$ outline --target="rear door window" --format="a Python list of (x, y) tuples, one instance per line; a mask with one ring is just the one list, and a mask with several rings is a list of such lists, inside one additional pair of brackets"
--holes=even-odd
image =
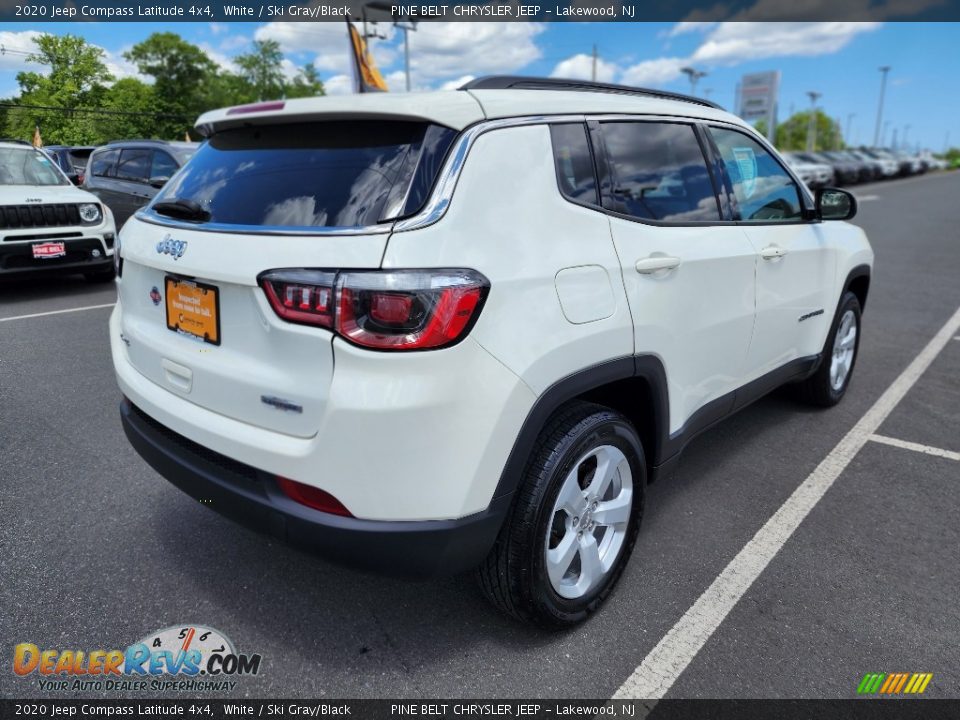
[(720, 221), (720, 212), (711, 177), (693, 127), (687, 124), (639, 121), (601, 122), (601, 131), (612, 178), (611, 197), (607, 199), (608, 209), (623, 213), (639, 219), (673, 223)]
[(153, 159), (150, 174), (150, 179), (161, 178), (169, 178), (173, 176), (179, 168), (176, 162), (167, 152), (157, 150), (153, 154)]
[(120, 153), (116, 174), (118, 179), (140, 182), (148, 182), (153, 152), (149, 149), (123, 149)]
[(158, 201), (189, 200), (208, 210), (210, 223), (269, 228), (352, 227), (368, 226), (414, 213), (424, 204), (456, 131), (422, 122), (356, 120), (242, 127), (217, 133), (199, 149), (184, 170), (158, 195)]
[(93, 158), (91, 170), (92, 174), (97, 177), (115, 177), (115, 165), (119, 154), (119, 150), (109, 150), (96, 153)]

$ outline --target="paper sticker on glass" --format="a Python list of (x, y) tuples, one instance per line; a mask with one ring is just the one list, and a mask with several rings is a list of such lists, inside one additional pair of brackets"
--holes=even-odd
[(749, 147), (733, 147), (732, 151), (738, 167), (742, 186), (742, 190), (745, 198), (750, 198), (755, 193), (757, 178), (757, 162), (753, 149)]

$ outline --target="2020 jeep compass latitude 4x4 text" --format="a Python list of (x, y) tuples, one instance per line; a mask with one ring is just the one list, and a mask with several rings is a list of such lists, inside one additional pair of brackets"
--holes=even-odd
[(651, 91), (568, 81), (499, 77), (473, 81), (456, 92), (307, 99), (239, 107), (205, 114), (196, 125), (208, 140), (147, 208), (134, 215), (121, 232), (120, 300), (111, 318), (111, 339), (126, 435), (143, 457), (171, 482), (225, 514), (353, 566), (421, 577), (475, 568), (487, 597), (511, 615), (552, 627), (577, 623), (598, 607), (614, 586), (638, 536), (646, 485), (670, 465), (693, 435), (781, 384), (794, 383), (799, 396), (824, 407), (844, 397), (854, 366), (873, 256), (862, 230), (845, 222), (857, 209), (845, 191), (822, 188), (812, 197), (768, 144), (743, 122), (704, 101)]

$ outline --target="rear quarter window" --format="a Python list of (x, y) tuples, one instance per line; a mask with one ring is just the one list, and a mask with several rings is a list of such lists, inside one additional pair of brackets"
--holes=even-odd
[(420, 121), (336, 121), (243, 127), (217, 133), (199, 149), (180, 174), (157, 196), (157, 201), (188, 200), (195, 202), (209, 212), (209, 223), (265, 228), (357, 227), (372, 225), (416, 212), (425, 201), (456, 132)]

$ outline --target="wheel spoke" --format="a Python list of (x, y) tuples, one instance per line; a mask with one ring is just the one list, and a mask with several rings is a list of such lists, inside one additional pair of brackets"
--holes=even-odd
[(604, 446), (597, 454), (597, 466), (592, 480), (586, 492), (594, 498), (600, 498), (604, 496), (618, 470), (620, 463), (625, 461), (625, 456), (609, 446)]
[(556, 548), (548, 549), (547, 554), (547, 569), (551, 582), (556, 586), (563, 579), (575, 557), (579, 548), (577, 534), (569, 530), (563, 537)]
[(857, 333), (855, 327), (852, 327), (844, 336), (840, 344), (840, 347), (845, 350), (851, 350), (854, 346), (856, 338)]
[(603, 570), (597, 542), (592, 533), (586, 533), (579, 542), (580, 568), (580, 577), (578, 581), (578, 587), (583, 594), (597, 584), (603, 574)]
[(555, 506), (556, 510), (562, 510), (572, 517), (578, 516), (582, 514), (586, 506), (586, 500), (584, 494), (579, 485), (577, 474), (578, 468), (575, 467), (568, 475), (561, 488)]
[(632, 491), (622, 490), (617, 496), (609, 501), (601, 502), (593, 513), (593, 517), (597, 524), (603, 526), (617, 526), (626, 524), (629, 519), (632, 501)]

